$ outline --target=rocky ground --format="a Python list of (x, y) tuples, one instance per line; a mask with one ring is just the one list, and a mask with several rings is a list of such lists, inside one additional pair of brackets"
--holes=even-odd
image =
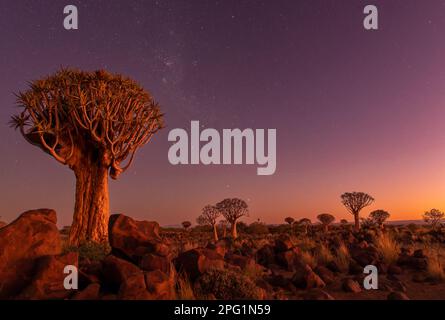
[[(190, 231), (178, 230), (162, 230), (156, 222), (136, 221), (124, 215), (114, 215), (110, 217), (109, 230), (109, 245), (85, 244), (77, 248), (68, 247), (63, 240), (68, 229), (60, 231), (56, 228), (57, 217), (53, 210), (43, 209), (23, 213), (17, 220), (0, 228), (0, 299), (245, 299), (392, 299), (396, 300), (413, 299), (445, 299), (445, 280), (444, 261), (445, 229), (433, 230), (426, 227), (412, 226), (387, 226), (385, 230), (369, 228), (355, 234), (349, 225), (333, 226), (327, 232), (315, 226), (306, 231), (283, 226), (269, 230), (241, 232), (238, 239), (225, 238), (216, 242), (211, 240), (211, 230), (199, 229)], [(63, 285), (65, 265), (76, 265), (79, 270), (79, 290), (66, 290)], [(379, 271), (378, 290), (365, 290), (363, 285), (364, 275), (363, 270), (366, 265), (375, 265)]]

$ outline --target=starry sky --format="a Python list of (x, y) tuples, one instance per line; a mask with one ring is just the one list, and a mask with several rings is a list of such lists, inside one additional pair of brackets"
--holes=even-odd
[[(245, 221), (282, 222), (286, 216), (315, 218), (320, 212), (329, 212), (339, 218), (353, 219), (340, 204), (340, 194), (349, 191), (364, 191), (375, 197), (375, 203), (363, 211), (364, 215), (375, 209), (385, 209), (391, 213), (393, 220), (418, 219), (423, 212), (434, 207), (445, 210), (445, 40), (445, 0), (394, 0), (390, 1), (330, 0), (162, 0), (93, 0), (0, 0), (0, 152), (0, 214), (2, 220), (10, 221), (27, 209), (47, 207), (57, 210), (60, 225), (70, 224), (74, 205), (74, 175), (71, 171), (28, 143), (6, 123), (16, 111), (14, 92), (25, 89), (27, 81), (50, 74), (62, 67), (74, 67), (87, 70), (103, 69), (124, 74), (136, 80), (155, 97), (164, 112), (167, 127), (140, 150), (132, 167), (119, 180), (110, 182), (111, 210), (140, 219), (155, 220), (164, 225), (177, 224), (184, 220), (195, 221), (202, 207), (229, 197), (240, 197), (248, 202), (251, 214)], [(256, 166), (172, 166), (168, 161), (168, 131), (174, 128), (189, 129), (191, 120), (199, 120), (204, 126), (215, 128), (277, 128), (277, 170), (273, 176), (256, 176)], [(371, 2), (379, 8), (379, 31), (366, 31), (363, 27), (363, 7)], [(79, 30), (69, 32), (63, 28), (63, 7), (70, 3), (79, 8)]]

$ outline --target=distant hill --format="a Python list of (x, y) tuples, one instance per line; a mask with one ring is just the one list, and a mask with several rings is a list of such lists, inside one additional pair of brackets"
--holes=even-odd
[(172, 228), (181, 228), (181, 229), (183, 228), (182, 225), (178, 224), (173, 224), (175, 225), (162, 225), (159, 227), (163, 228), (167, 228), (165, 229)]
[(393, 225), (405, 225), (412, 224), (421, 225), (425, 225), (426, 223), (422, 220), (397, 220), (393, 221), (388, 221), (384, 224)]

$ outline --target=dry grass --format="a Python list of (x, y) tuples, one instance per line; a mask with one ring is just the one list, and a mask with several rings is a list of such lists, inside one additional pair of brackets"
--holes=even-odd
[(325, 245), (321, 245), (317, 247), (317, 249), (315, 255), (318, 265), (325, 265), (334, 260), (334, 256), (329, 248)]
[(180, 274), (177, 278), (176, 286), (177, 292), (177, 299), (180, 300), (196, 300), (192, 285), (188, 276), (184, 274)]
[(376, 238), (376, 245), (377, 249), (382, 257), (384, 262), (388, 265), (389, 265), (396, 262), (398, 258), (400, 249), (400, 247), (396, 240), (388, 233), (384, 233), (382, 234)]
[(345, 244), (343, 242), (336, 251), (336, 253), (334, 257), (334, 261), (335, 263), (339, 268), (342, 272), (347, 272), (349, 269), (351, 259), (350, 255), (349, 250)]
[(431, 247), (426, 249), (427, 263), (427, 269), (426, 271), (429, 278), (436, 281), (445, 281), (445, 273), (444, 266), (445, 268), (444, 259), (444, 255), (442, 247)]
[(315, 268), (317, 264), (317, 260), (316, 259), (312, 253), (308, 251), (302, 251), (301, 256), (302, 261), (311, 267), (311, 268)]
[(297, 242), (297, 246), (303, 251), (309, 251), (315, 248), (316, 246), (316, 245), (315, 241), (307, 237), (305, 237)]

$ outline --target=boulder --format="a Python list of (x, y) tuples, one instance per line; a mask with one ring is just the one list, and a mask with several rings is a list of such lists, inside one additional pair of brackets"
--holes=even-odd
[(294, 274), (293, 272), (285, 271), (276, 271), (278, 272), (273, 272), (273, 274), (267, 277), (266, 276), (266, 281), (271, 285), (274, 287), (289, 288), (289, 286), (292, 282), (292, 279)]
[(224, 261), (221, 255), (220, 255), (213, 250), (204, 248), (197, 248), (185, 252), (180, 254), (174, 261), (176, 268), (179, 273), (184, 272), (193, 280), (195, 279), (205, 272), (209, 270), (216, 269), (220, 270), (224, 269)]
[(266, 244), (257, 251), (256, 255), (256, 259), (258, 263), (266, 267), (272, 264), (275, 264), (275, 257), (274, 248), (270, 245)]
[(314, 271), (317, 275), (319, 275), (322, 280), (327, 284), (330, 284), (334, 282), (335, 280), (335, 276), (333, 272), (327, 268), (323, 266), (317, 266)]
[(422, 283), (427, 281), (427, 276), (425, 274), (421, 273), (414, 273), (412, 277), (412, 281), (416, 283)]
[(375, 265), (379, 257), (378, 254), (377, 250), (373, 247), (369, 246), (365, 247), (362, 243), (360, 246), (353, 246), (350, 250), (351, 257), (362, 267), (364, 267), (368, 265)]
[(120, 286), (117, 297), (120, 300), (151, 300), (153, 299), (152, 295), (148, 291), (146, 285), (144, 273), (140, 271), (140, 273), (133, 274), (124, 279)]
[(243, 256), (234, 254), (231, 254), (226, 257), (226, 261), (231, 264), (240, 267), (241, 270), (250, 272), (255, 273), (260, 271), (261, 267), (255, 262), (253, 258)]
[(405, 293), (396, 291), (388, 294), (387, 299), (388, 300), (410, 300), (408, 296)]
[(147, 289), (151, 296), (151, 299), (158, 300), (172, 300), (176, 298), (175, 287), (175, 282), (165, 273), (159, 270), (156, 270), (145, 273), (145, 281)]
[(312, 289), (305, 293), (303, 297), (304, 300), (335, 300), (330, 294), (323, 290), (319, 289)]
[(124, 300), (149, 300), (153, 298), (147, 289), (144, 272), (135, 265), (127, 261), (111, 255), (109, 255), (103, 262), (103, 281), (106, 288), (116, 293), (117, 291), (117, 299)]
[(343, 282), (342, 287), (342, 289), (346, 292), (358, 293), (362, 291), (360, 286), (358, 282), (352, 279), (347, 279)]
[(118, 291), (122, 284), (129, 278), (135, 275), (143, 275), (142, 270), (132, 263), (109, 254), (102, 262), (102, 272), (103, 280), (105, 284), (108, 288), (114, 289), (114, 291)]
[(426, 258), (426, 257), (423, 250), (422, 249), (418, 249), (414, 251), (413, 256), (415, 258)]
[(84, 289), (89, 285), (93, 283), (100, 283), (100, 280), (102, 276), (102, 263), (99, 261), (89, 261), (86, 259), (84, 259), (81, 264), (79, 272), (79, 289)]
[(277, 253), (286, 251), (290, 250), (294, 247), (292, 242), (289, 236), (283, 235), (281, 237), (275, 240), (275, 250)]
[(274, 290), (274, 289), (270, 283), (264, 279), (260, 278), (258, 278), (255, 282), (256, 286), (263, 289), (267, 294), (269, 298), (270, 292), (271, 294)]
[(289, 271), (291, 271), (295, 270), (295, 269), (298, 264), (299, 260), (296, 254), (293, 250), (288, 250), (286, 251), (281, 251), (277, 253), (276, 258), (277, 264)]
[(96, 283), (93, 283), (89, 285), (83, 290), (77, 292), (73, 295), (72, 300), (99, 300), (100, 294), (100, 284)]
[(387, 274), (395, 275), (399, 275), (403, 273), (403, 269), (400, 267), (394, 264), (391, 264), (388, 268), (387, 272), (389, 273)]
[(222, 239), (214, 243), (209, 243), (206, 248), (214, 250), (220, 255), (223, 257), (225, 256), (230, 247), (230, 243), (226, 239)]
[(163, 244), (159, 234), (159, 225), (157, 222), (141, 221), (136, 221), (131, 218), (120, 214), (110, 216), (109, 223), (109, 242), (112, 249), (112, 254), (129, 260), (138, 264), (142, 256), (148, 253), (156, 253), (160, 255), (164, 255), (168, 254), (168, 249)]
[(78, 252), (71, 252), (64, 255), (54, 256), (44, 256), (37, 261), (33, 277), (30, 284), (18, 295), (17, 299), (27, 300), (62, 299), (68, 298), (75, 293), (75, 289), (66, 289), (64, 286), (64, 279), (69, 275), (64, 273), (65, 266), (71, 265), (78, 268)]
[(402, 281), (398, 280), (400, 281), (392, 281), (390, 285), (392, 291), (397, 291), (401, 292), (406, 293), (407, 291), (406, 285)]
[(348, 272), (353, 275), (362, 274), (364, 269), (363, 267), (358, 264), (355, 260), (352, 260), (349, 265), (349, 268)]
[(142, 270), (149, 271), (159, 270), (169, 275), (172, 270), (172, 265), (171, 260), (167, 257), (165, 257), (150, 253), (148, 253), (143, 256), (140, 263), (139, 262), (139, 266)]
[(417, 256), (413, 255), (411, 256), (403, 254), (404, 255), (400, 255), (398, 261), (397, 259), (397, 264), (398, 266), (405, 267), (419, 271), (421, 271), (426, 270), (427, 266), (427, 258), (423, 257), (419, 257), (418, 253)]
[(342, 270), (342, 269), (338, 264), (336, 261), (332, 260), (332, 261), (327, 262), (326, 267), (327, 268), (332, 272), (341, 272)]
[(304, 289), (322, 288), (326, 286), (325, 282), (315, 273), (309, 265), (305, 265), (303, 268), (303, 266), (297, 269), (293, 276), (292, 281), (295, 286), (299, 288)]
[(0, 277), (2, 284), (0, 287), (0, 299), (5, 299), (10, 298), (20, 293), (29, 283), (33, 277), (35, 264), (40, 257), (51, 255), (59, 255), (61, 252), (61, 242), (58, 228), (56, 227), (57, 220), (56, 211), (48, 209), (41, 209), (24, 212), (16, 220), (0, 229)]

